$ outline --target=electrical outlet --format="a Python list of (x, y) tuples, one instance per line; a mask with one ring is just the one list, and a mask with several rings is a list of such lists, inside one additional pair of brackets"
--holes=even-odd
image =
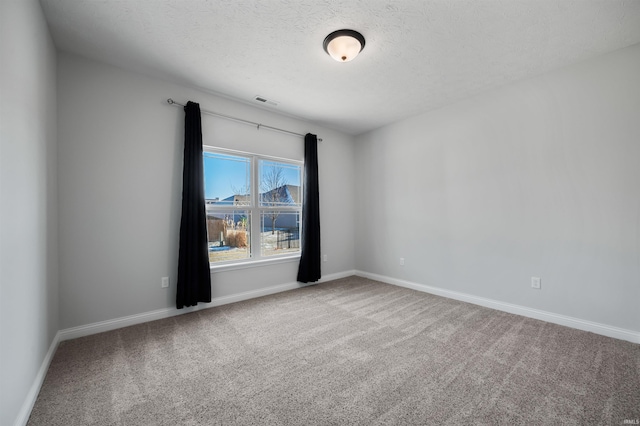
[(531, 277), (531, 287), (535, 289), (541, 289), (541, 278), (539, 277)]
[(161, 280), (161, 288), (168, 288), (169, 286), (169, 277), (162, 277)]
[(323, 261), (326, 262), (328, 261), (328, 257), (325, 253), (325, 255), (323, 255)]
[(405, 260), (404, 258), (400, 258), (399, 260), (399, 264), (402, 266), (406, 265), (405, 264)]

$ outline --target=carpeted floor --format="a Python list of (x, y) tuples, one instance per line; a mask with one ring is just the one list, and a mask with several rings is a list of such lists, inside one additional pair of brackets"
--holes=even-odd
[(543, 424), (582, 425), (635, 424), (640, 418), (640, 345), (576, 330), (357, 277), (349, 278), (68, 341), (60, 343), (31, 415), (28, 425), (338, 425)]

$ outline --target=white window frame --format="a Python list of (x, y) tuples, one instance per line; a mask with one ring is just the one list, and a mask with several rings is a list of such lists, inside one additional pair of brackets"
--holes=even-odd
[[(299, 230), (300, 240), (302, 236), (302, 204), (304, 189), (303, 183), (304, 165), (303, 161), (218, 147), (207, 145), (203, 145), (203, 154), (207, 152), (232, 155), (250, 158), (251, 170), (251, 201), (249, 206), (229, 206), (219, 205), (214, 208), (219, 211), (246, 210), (250, 212), (250, 254), (249, 258), (217, 262), (210, 262), (210, 270), (215, 271), (224, 271), (269, 265), (288, 262), (296, 262), (300, 260), (302, 243), (300, 243), (300, 250), (296, 253), (287, 253), (279, 255), (262, 256), (261, 235), (261, 212), (273, 210), (297, 212), (300, 221)], [(300, 167), (300, 205), (292, 207), (285, 206), (273, 207), (261, 207), (259, 198), (260, 192), (260, 173), (259, 166), (260, 160), (273, 161), (295, 165)]]

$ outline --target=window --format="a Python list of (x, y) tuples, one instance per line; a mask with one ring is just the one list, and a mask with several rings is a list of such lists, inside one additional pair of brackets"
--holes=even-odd
[(278, 159), (257, 155), (205, 147), (204, 156), (205, 193), (206, 204), (209, 257), (211, 264), (241, 263), (256, 260), (272, 259), (300, 254), (300, 240), (302, 197), (302, 162)]

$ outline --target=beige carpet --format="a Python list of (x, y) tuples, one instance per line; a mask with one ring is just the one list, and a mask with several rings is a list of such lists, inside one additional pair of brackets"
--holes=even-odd
[(615, 425), (640, 419), (640, 345), (601, 336), (356, 277), (322, 284), (60, 343), (29, 421), (29, 425), (316, 425), (562, 424)]

